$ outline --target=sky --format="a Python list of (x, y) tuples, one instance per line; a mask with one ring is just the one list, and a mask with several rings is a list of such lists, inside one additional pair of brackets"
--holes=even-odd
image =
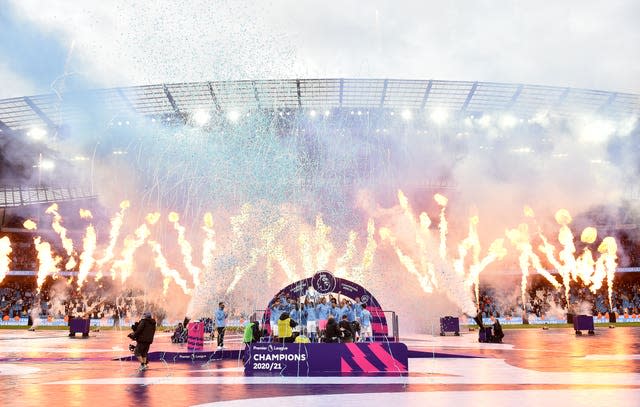
[(0, 98), (44, 93), (74, 89), (213, 80), (335, 77), (464, 80), (524, 83), (640, 93), (640, 2), (634, 0), (588, 1), (581, 0), (551, 1), (464, 0), (456, 1), (332, 1), (286, 0), (259, 1), (177, 0), (137, 0), (90, 1), (78, 0), (0, 0)]

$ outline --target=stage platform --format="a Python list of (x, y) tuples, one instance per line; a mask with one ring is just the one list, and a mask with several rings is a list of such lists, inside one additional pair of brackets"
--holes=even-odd
[[(571, 328), (507, 330), (504, 344), (482, 344), (477, 342), (477, 332), (462, 333), (461, 337), (432, 335), (407, 335), (401, 339), (409, 348), (409, 375), (396, 376), (284, 377), (276, 375), (248, 377), (244, 375), (239, 336), (228, 335), (226, 349), (220, 356), (205, 360), (175, 361), (166, 355), (186, 352), (186, 345), (170, 344), (170, 333), (159, 333), (151, 349), (154, 355), (165, 355), (150, 363), (150, 370), (137, 372), (138, 362), (129, 361), (127, 330), (92, 332), (88, 339), (68, 338), (65, 331), (0, 330), (0, 406), (74, 406), (99, 401), (105, 405), (170, 406), (215, 405), (247, 406), (264, 405), (338, 405), (342, 406), (383, 405), (450, 405), (532, 406), (549, 405), (580, 406), (603, 405), (613, 402), (635, 405), (640, 398), (640, 327), (619, 327), (614, 329), (597, 328), (595, 336), (576, 336)], [(213, 351), (214, 344), (205, 342), (205, 351)]]

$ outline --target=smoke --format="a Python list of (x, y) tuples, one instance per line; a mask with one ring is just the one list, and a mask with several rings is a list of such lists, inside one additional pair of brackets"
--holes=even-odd
[(32, 322), (32, 326), (31, 329), (34, 329), (38, 327), (40, 323), (40, 320), (41, 306), (38, 299), (38, 301), (30, 310), (29, 314), (31, 318)]
[[(149, 227), (152, 241), (159, 243), (169, 266), (189, 282), (183, 245), (179, 245), (175, 225), (166, 218), (170, 212), (178, 212), (184, 240), (192, 246), (192, 263), (201, 267), (200, 284), (191, 295), (184, 294), (170, 281), (170, 294), (162, 299), (170, 317), (210, 315), (222, 299), (240, 314), (263, 308), (278, 288), (326, 267), (364, 284), (387, 307), (407, 317), (402, 329), (422, 329), (444, 314), (476, 313), (472, 288), (454, 268), (460, 245), (469, 233), (469, 217), (476, 216), (481, 257), (486, 254), (491, 242), (505, 236), (505, 230), (523, 222), (522, 206), (534, 207), (539, 227), (551, 236), (559, 229), (552, 216), (558, 208), (567, 208), (574, 216), (598, 205), (619, 205), (636, 167), (629, 168), (636, 151), (623, 147), (638, 138), (638, 125), (623, 121), (559, 117), (548, 113), (520, 121), (506, 114), (453, 118), (443, 124), (415, 116), (411, 122), (387, 115), (378, 119), (342, 117), (309, 119), (238, 109), (239, 118), (235, 121), (216, 116), (204, 127), (139, 117), (109, 118), (111, 125), (99, 135), (79, 130), (56, 142), (59, 157), (92, 157), (88, 160), (67, 161), (83, 181), (91, 184), (103, 210), (94, 221), (99, 240), (96, 258), (108, 244), (109, 221), (124, 198), (130, 200), (114, 256), (121, 256), (123, 240), (143, 224), (146, 213), (159, 212), (162, 220)], [(162, 294), (164, 283), (147, 242), (136, 251), (134, 269), (126, 284), (143, 290), (146, 301)], [(441, 207), (432, 199), (437, 191), (449, 198), (446, 214), (449, 225), (446, 256), (440, 256), (439, 214)], [(423, 277), (408, 273), (391, 246), (379, 234), (383, 227), (393, 232), (398, 248), (415, 263)], [(201, 248), (207, 236), (204, 214), (210, 211), (215, 233), (215, 248), (204, 257)], [(372, 236), (376, 247), (367, 270), (364, 264), (369, 222), (375, 224)], [(518, 252), (507, 244), (508, 257), (494, 269), (511, 269)], [(413, 212), (413, 221), (398, 202), (397, 189), (404, 191)], [(501, 278), (489, 269), (478, 277), (482, 281)], [(61, 179), (74, 176), (61, 166), (56, 175)], [(422, 225), (421, 212), (429, 217), (431, 225)], [(461, 264), (468, 270), (473, 252)], [(428, 310), (416, 316), (416, 305)], [(105, 277), (111, 264), (104, 264)]]
[(57, 318), (67, 315), (67, 311), (65, 307), (65, 303), (68, 303), (69, 298), (67, 284), (64, 280), (57, 280), (51, 287), (49, 291), (49, 314)]

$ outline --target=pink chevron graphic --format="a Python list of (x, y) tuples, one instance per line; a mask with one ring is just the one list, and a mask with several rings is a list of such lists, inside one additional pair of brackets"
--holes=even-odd
[(379, 360), (383, 362), (387, 371), (407, 371), (407, 367), (405, 366), (385, 350), (380, 343), (370, 343), (369, 348)]
[(341, 372), (344, 373), (349, 373), (353, 371), (353, 370), (346, 360), (345, 361), (342, 357), (341, 360)]
[(351, 352), (353, 356), (353, 360), (363, 372), (368, 373), (378, 372), (380, 370), (377, 368), (368, 361), (366, 355), (361, 351), (356, 343), (348, 343), (344, 345), (346, 345), (347, 349)]
[(372, 315), (374, 317), (384, 317), (384, 315), (383, 311), (381, 307), (369, 306), (368, 305), (367, 309)]
[(379, 334), (385, 334), (385, 336), (388, 332), (388, 328), (386, 324), (378, 323), (373, 323), (371, 324), (372, 328), (372, 332)]

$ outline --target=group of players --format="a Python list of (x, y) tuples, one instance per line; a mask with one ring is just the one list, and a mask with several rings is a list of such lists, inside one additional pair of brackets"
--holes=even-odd
[(326, 297), (318, 295), (317, 292), (307, 292), (302, 301), (295, 298), (289, 298), (283, 294), (277, 295), (272, 301), (270, 307), (270, 323), (271, 335), (281, 341), (295, 341), (296, 337), (305, 338), (312, 342), (352, 342), (372, 340), (372, 316), (366, 305), (357, 297), (352, 301), (342, 297), (339, 293), (337, 298), (330, 294)]

